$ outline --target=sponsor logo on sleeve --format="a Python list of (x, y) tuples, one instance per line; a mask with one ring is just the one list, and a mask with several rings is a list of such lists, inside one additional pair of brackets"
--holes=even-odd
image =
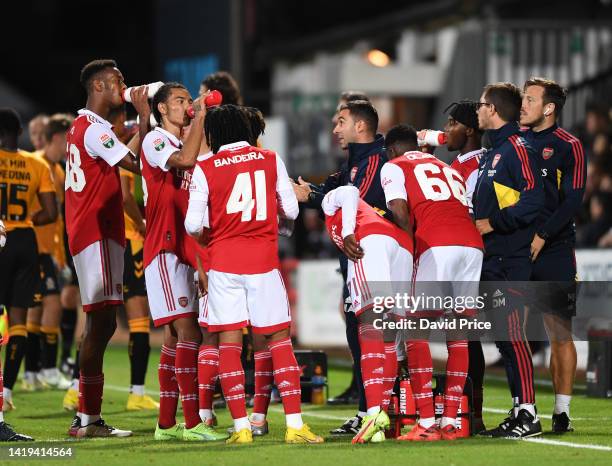
[(161, 138), (157, 138), (153, 141), (153, 145), (156, 151), (160, 151), (165, 147), (165, 143), (163, 139)]
[(101, 144), (102, 143), (105, 148), (110, 149), (114, 146), (115, 143), (113, 138), (109, 135), (109, 134), (105, 133), (100, 137)]

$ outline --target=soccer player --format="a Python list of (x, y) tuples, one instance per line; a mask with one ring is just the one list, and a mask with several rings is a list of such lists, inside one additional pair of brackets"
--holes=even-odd
[[(27, 322), (28, 338), (28, 346), (25, 359), (26, 367), (22, 384), (26, 390), (32, 391), (45, 387), (49, 387), (64, 390), (70, 386), (70, 381), (65, 378), (58, 368), (58, 347), (62, 309), (60, 299), (60, 286), (58, 274), (58, 266), (64, 259), (64, 230), (63, 215), (58, 215), (54, 223), (42, 226), (35, 227), (38, 248), (40, 272), (39, 289), (36, 295), (37, 306), (29, 309)], [(74, 119), (71, 115), (57, 114), (48, 118), (43, 137), (45, 144), (41, 151), (42, 160), (49, 165), (53, 175), (58, 211), (63, 207), (65, 176), (60, 163), (64, 157), (66, 149), (66, 134)], [(38, 368), (39, 362), (41, 367), (40, 375)]]
[(282, 161), (276, 153), (252, 146), (247, 142), (251, 138), (250, 125), (242, 109), (233, 105), (223, 105), (208, 112), (205, 123), (206, 140), (214, 155), (198, 164), (194, 171), (185, 226), (188, 233), (206, 243), (201, 237), (205, 226), (211, 226), (207, 232), (210, 263), (208, 278), (208, 330), (219, 333), (219, 376), (224, 395), (234, 421), (234, 431), (227, 443), (249, 443), (253, 441), (250, 423), (246, 412), (244, 386), (245, 380), (240, 358), (242, 347), (242, 329), (250, 323), (254, 332), (266, 335), (272, 359), (275, 383), (279, 389), (286, 415), (287, 428), (285, 439), (286, 443), (322, 443), (323, 439), (311, 432), (301, 417), (299, 368), (295, 358), (289, 333), (290, 313), (286, 292), (278, 268), (278, 215), (294, 220), (298, 213), (298, 205)]
[(558, 433), (573, 431), (569, 417), (570, 405), (577, 360), (576, 350), (572, 336), (572, 319), (576, 311), (576, 299), (575, 227), (573, 220), (580, 210), (585, 191), (587, 159), (580, 140), (558, 126), (556, 121), (562, 110), (566, 99), (566, 90), (554, 81), (542, 78), (531, 78), (524, 83), (520, 124), (529, 128), (522, 135), (534, 148), (539, 159), (546, 201), (543, 209), (537, 221), (538, 227), (531, 243), (531, 258), (533, 262), (532, 280), (554, 282), (549, 284), (549, 293), (544, 293), (543, 321), (551, 343), (550, 368), (555, 396), (555, 401), (552, 419), (552, 431)]
[[(483, 253), (483, 243), (469, 215), (463, 180), (459, 173), (432, 155), (418, 151), (416, 131), (411, 127), (399, 125), (391, 129), (386, 136), (386, 144), (395, 155), (404, 151), (403, 155), (394, 158), (384, 165), (381, 171), (381, 177), (387, 203), (396, 223), (403, 229), (411, 233), (415, 224), (415, 262), (414, 279), (416, 283), (414, 295), (419, 296), (422, 289), (427, 296), (434, 292), (430, 282), (444, 282), (434, 286), (436, 291), (442, 291), (443, 295), (464, 298), (477, 296)], [(414, 441), (454, 440), (456, 436), (455, 422), (468, 368), (468, 351), (466, 337), (459, 332), (447, 331), (447, 344), (448, 354), (444, 400), (444, 410), (439, 428), (435, 422), (433, 395), (431, 387), (433, 364), (427, 337), (428, 331), (411, 333), (406, 345), (409, 372), (416, 405), (419, 412), (419, 420), (413, 430), (398, 439)], [(415, 317), (436, 319), (442, 314), (442, 310), (429, 308), (425, 306), (415, 310)], [(450, 309), (451, 317), (458, 320), (469, 314)]]
[[(123, 275), (125, 236), (123, 205), (118, 166), (139, 173), (139, 161), (133, 154), (138, 153), (140, 137), (134, 137), (128, 146), (120, 142), (107, 119), (112, 111), (123, 105), (122, 93), (126, 88), (123, 76), (113, 60), (94, 60), (82, 68), (80, 80), (87, 93), (86, 107), (79, 112), (67, 136), (66, 191), (66, 225), (70, 249), (78, 278), (83, 309), (86, 314), (85, 330), (80, 347), (79, 409), (70, 427), (69, 435), (79, 437), (122, 437), (132, 435), (131, 431), (117, 429), (106, 424), (101, 417), (102, 396), (104, 381), (102, 369), (105, 349), (116, 328), (116, 313), (123, 300)], [(132, 102), (139, 114), (141, 136), (147, 131), (150, 114), (146, 85), (132, 90)]]
[(388, 415), (383, 409), (383, 398), (390, 398), (397, 372), (397, 358), (395, 352), (395, 333), (391, 332), (384, 339), (383, 330), (374, 323), (382, 316), (374, 308), (374, 299), (393, 295), (397, 286), (406, 285), (411, 281), (413, 260), (412, 256), (413, 244), (412, 236), (381, 216), (359, 197), (359, 189), (353, 186), (342, 186), (327, 193), (322, 204), (329, 236), (344, 252), (349, 259), (347, 281), (352, 303), (352, 310), (359, 321), (359, 341), (361, 348), (361, 368), (367, 403), (367, 413), (357, 434), (353, 438), (352, 443), (380, 442), (385, 440), (384, 431), (390, 424)]
[(535, 405), (535, 395), (532, 356), (524, 332), (525, 311), (522, 293), (516, 283), (500, 286), (499, 282), (527, 281), (531, 278), (532, 265), (530, 254), (530, 246), (535, 234), (536, 221), (544, 204), (544, 194), (536, 154), (532, 147), (520, 134), (518, 123), (522, 101), (520, 89), (510, 83), (497, 83), (485, 86), (478, 105), (479, 127), (487, 132), (492, 147), (484, 154), (479, 167), (479, 175), (473, 200), (476, 226), (483, 238), (485, 250), (481, 281), (498, 282), (491, 291), (495, 296), (490, 313), (497, 336), (496, 344), (503, 358), (514, 407), (510, 415), (498, 427), (481, 433), (486, 436), (520, 438), (540, 435), (542, 431)]
[[(444, 129), (447, 140), (447, 150), (459, 152), (451, 164), (451, 168), (457, 170), (464, 180), (466, 188), (466, 199), (468, 203), (470, 214), (473, 214), (473, 208), (472, 199), (477, 178), (479, 162), (485, 150), (481, 145), (482, 133), (478, 126), (477, 103), (469, 100), (464, 100), (451, 104), (446, 110), (450, 112)], [(471, 332), (468, 343), (469, 363), (468, 376), (472, 382), (473, 391), (474, 431), (479, 432), (485, 429), (482, 419), (483, 385), (484, 368), (485, 361), (481, 343), (477, 332)]]
[[(33, 296), (37, 281), (38, 267), (37, 246), (33, 226), (53, 223), (57, 216), (55, 191), (49, 166), (35, 156), (18, 149), (18, 138), (22, 131), (21, 121), (16, 111), (4, 107), (0, 111), (0, 218), (4, 223), (6, 234), (6, 245), (0, 252), (0, 303), (8, 308), (10, 340), (6, 348), (6, 356), (3, 377), (3, 395), (1, 401), (3, 411), (14, 409), (12, 401), (12, 391), (24, 354), (26, 343), (26, 308), (33, 306)], [(0, 440), (31, 440), (30, 437), (17, 434), (0, 418)], [(34, 211), (34, 201), (36, 197), (42, 207), (39, 211)]]
[(201, 83), (199, 91), (200, 96), (205, 94), (213, 90), (219, 91), (223, 97), (223, 104), (231, 104), (241, 106), (243, 105), (243, 99), (238, 84), (231, 74), (225, 71), (218, 71), (205, 77)]
[[(152, 103), (154, 116), (160, 125), (147, 134), (143, 142), (141, 163), (146, 197), (145, 204), (147, 224), (144, 248), (145, 276), (151, 313), (155, 326), (166, 325), (164, 344), (160, 361), (160, 413), (155, 435), (156, 441), (177, 438), (188, 440), (210, 441), (226, 439), (227, 435), (218, 433), (199, 417), (197, 370), (201, 335), (197, 320), (197, 294), (194, 281), (196, 263), (195, 254), (195, 240), (186, 234), (182, 226), (187, 210), (192, 169), (195, 165), (203, 133), (205, 110), (202, 97), (194, 103), (195, 117), (191, 122), (186, 111), (193, 101), (187, 89), (179, 83), (166, 83), (155, 95)], [(180, 391), (186, 425), (177, 424), (175, 418), (177, 401), (173, 396)], [(180, 141), (181, 130), (191, 123), (193, 127), (183, 146)], [(175, 367), (174, 373), (169, 372), (168, 367)]]
[(39, 152), (43, 150), (45, 145), (45, 129), (49, 119), (49, 116), (45, 114), (39, 114), (32, 118), (28, 124), (28, 131), (30, 140), (34, 149), (34, 151)]
[[(303, 202), (307, 207), (320, 209), (322, 200), (325, 194), (336, 187), (350, 184), (359, 187), (361, 198), (389, 218), (390, 214), (387, 210), (380, 181), (380, 170), (387, 159), (384, 146), (385, 142), (383, 136), (377, 133), (378, 125), (378, 115), (376, 110), (364, 94), (352, 91), (342, 94), (336, 113), (333, 118), (334, 128), (333, 132), (338, 138), (342, 149), (347, 151), (347, 162), (343, 163), (338, 172), (329, 176), (323, 185), (315, 186), (307, 183), (300, 178), (294, 188), (299, 202)], [(359, 324), (354, 313), (349, 311), (350, 299), (347, 287), (343, 285), (343, 294), (345, 313), (346, 336), (353, 360), (353, 380), (347, 391), (328, 401), (333, 404), (346, 404), (354, 401), (357, 394), (359, 406), (356, 415), (348, 419), (339, 427), (330, 431), (334, 435), (355, 435), (359, 430), (362, 419), (366, 414), (367, 407), (361, 374), (360, 361), (361, 357), (358, 333)], [(339, 257), (344, 283), (346, 283), (347, 258), (340, 253)]]

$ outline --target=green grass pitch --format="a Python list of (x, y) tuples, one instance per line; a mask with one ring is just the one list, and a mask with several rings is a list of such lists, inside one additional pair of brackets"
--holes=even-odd
[[(134, 437), (123, 439), (101, 439), (70, 441), (66, 433), (73, 414), (61, 410), (63, 392), (51, 391), (28, 393), (19, 390), (20, 381), (16, 385), (13, 397), (17, 410), (5, 414), (5, 419), (20, 431), (34, 436), (38, 442), (15, 444), (9, 446), (32, 447), (70, 446), (74, 455), (72, 459), (50, 460), (18, 458), (8, 459), (8, 444), (0, 445), (0, 465), (80, 464), (101, 466), (126, 465), (243, 465), (250, 466), (297, 465), (301, 466), (322, 465), (416, 465), (548, 465), (587, 464), (591, 466), (612, 464), (612, 400), (585, 398), (584, 392), (578, 391), (572, 403), (575, 432), (561, 437), (548, 433), (535, 442), (471, 438), (466, 440), (428, 444), (388, 441), (382, 444), (352, 446), (348, 437), (334, 438), (327, 433), (356, 411), (354, 407), (304, 406), (304, 419), (314, 431), (325, 436), (327, 442), (322, 445), (284, 445), (284, 418), (281, 404), (272, 405), (269, 417), (271, 432), (269, 436), (255, 439), (252, 445), (230, 446), (220, 443), (154, 442), (153, 437), (157, 414), (150, 412), (128, 413), (125, 409), (129, 379), (129, 365), (126, 348), (114, 345), (106, 353), (103, 415), (109, 424), (134, 431)], [(503, 382), (487, 380), (485, 391), (485, 422), (491, 426), (498, 423), (504, 416), (500, 411), (508, 408), (509, 393)], [(545, 432), (550, 430), (550, 416), (553, 400), (551, 389), (545, 386), (537, 386), (538, 404)], [(329, 375), (330, 394), (339, 393), (348, 383), (350, 375), (348, 369), (332, 368)], [(159, 350), (152, 350), (147, 380), (147, 390), (154, 395), (157, 390), (157, 365)], [(227, 409), (217, 411), (220, 429), (232, 424)]]

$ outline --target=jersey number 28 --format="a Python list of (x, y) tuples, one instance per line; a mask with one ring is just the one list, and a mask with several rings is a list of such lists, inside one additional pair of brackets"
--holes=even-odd
[(65, 190), (71, 189), (75, 192), (81, 192), (85, 186), (86, 182), (84, 172), (81, 168), (81, 161), (80, 152), (77, 146), (72, 143), (69, 147), (69, 152), (66, 165), (65, 186)]

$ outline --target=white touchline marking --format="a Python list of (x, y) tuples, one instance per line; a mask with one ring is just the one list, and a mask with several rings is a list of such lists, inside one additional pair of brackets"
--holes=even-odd
[(612, 451), (612, 447), (600, 445), (576, 443), (561, 441), (537, 438), (527, 438), (522, 440), (526, 442), (542, 444), (558, 446), (563, 446), (573, 448), (590, 449), (594, 450), (607, 451)]
[[(307, 416), (324, 419), (335, 420), (340, 420), (345, 421), (352, 416), (348, 415), (343, 417), (330, 415), (320, 413), (316, 413), (308, 411), (302, 411), (302, 416)], [(272, 407), (268, 410), (280, 413), (284, 413), (283, 409), (279, 407)]]

